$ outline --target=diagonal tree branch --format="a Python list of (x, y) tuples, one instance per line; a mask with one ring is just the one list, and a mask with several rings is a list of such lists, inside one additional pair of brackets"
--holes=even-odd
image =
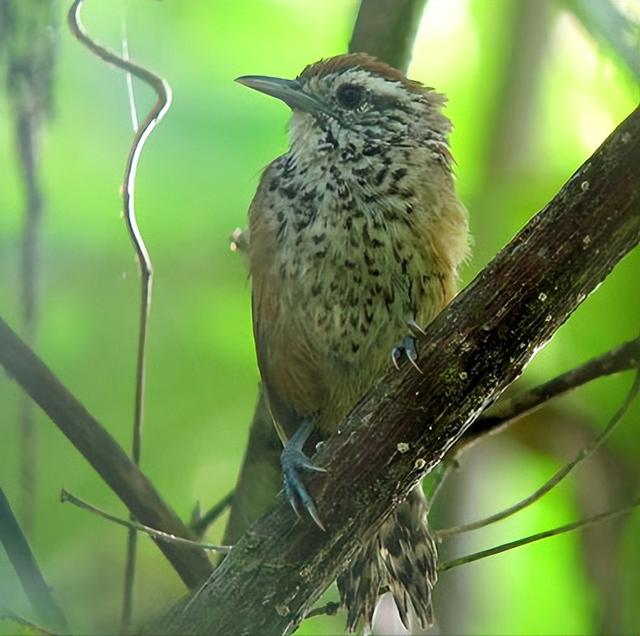
[(231, 635), (241, 633), (290, 634), (361, 543), (369, 537), (424, 474), (432, 470), (475, 419), (522, 372), (526, 364), (640, 239), (640, 107), (626, 119), (551, 201), (429, 326), (418, 356), (423, 375), (405, 365), (401, 372), (388, 374), (356, 407), (342, 427), (317, 453), (313, 462), (328, 468), (328, 475), (311, 479), (310, 487), (328, 531), (324, 533), (309, 523), (299, 522), (281, 495), (275, 508), (251, 527), (201, 589), (186, 603), (180, 604), (152, 628), (163, 633)]
[[(19, 338), (0, 317), (0, 363), (60, 429), (140, 522), (151, 527), (185, 538), (194, 538), (187, 528), (163, 500), (149, 480), (132, 461), (106, 430), (62, 384), (46, 366)], [(159, 547), (187, 586), (192, 588), (200, 584), (212, 570), (204, 550), (157, 542)]]

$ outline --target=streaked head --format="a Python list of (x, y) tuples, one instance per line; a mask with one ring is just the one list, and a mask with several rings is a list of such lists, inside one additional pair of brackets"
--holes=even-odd
[(450, 128), (450, 122), (439, 112), (445, 100), (443, 96), (415, 81), (407, 79), (403, 73), (365, 54), (349, 54), (326, 59), (307, 66), (297, 78), (292, 80), (261, 76), (244, 76), (236, 79), (240, 83), (280, 99), (289, 105), (293, 111), (291, 130), (292, 145), (302, 142), (306, 146), (316, 141), (319, 147), (333, 144), (337, 148), (356, 141), (383, 145), (420, 146), (431, 140), (443, 141)]

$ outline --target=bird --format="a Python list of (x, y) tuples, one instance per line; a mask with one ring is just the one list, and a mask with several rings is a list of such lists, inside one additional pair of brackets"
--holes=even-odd
[[(249, 74), (236, 79), (238, 83), (283, 101), (291, 110), (288, 150), (265, 167), (249, 210), (248, 250), (253, 328), (258, 366), (268, 407), (283, 446), (281, 457), (284, 493), (298, 516), (306, 514), (323, 530), (324, 523), (304, 483), (304, 475), (326, 471), (309, 459), (317, 442), (330, 437), (353, 407), (390, 368), (410, 363), (418, 373), (417, 352), (424, 328), (456, 294), (459, 268), (469, 253), (468, 213), (455, 191), (454, 164), (449, 145), (451, 122), (442, 112), (446, 97), (368, 54), (350, 53), (320, 60), (305, 67), (295, 80)], [(416, 487), (369, 541), (364, 544), (337, 580), (347, 612), (347, 629), (354, 632), (360, 623), (368, 628), (381, 587), (386, 585), (393, 595), (403, 623), (408, 626), (411, 612), (423, 626), (432, 622), (431, 591), (435, 582), (437, 552), (426, 520), (427, 504), (420, 485)]]

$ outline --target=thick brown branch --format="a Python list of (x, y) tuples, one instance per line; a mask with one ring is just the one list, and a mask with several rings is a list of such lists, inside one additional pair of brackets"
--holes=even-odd
[[(141, 523), (181, 537), (194, 538), (186, 527), (162, 499), (151, 483), (104, 428), (62, 384), (44, 364), (18, 337), (4, 321), (0, 318), (0, 363), (51, 419), (87, 460)], [(203, 550), (160, 542), (156, 542), (187, 586), (194, 587), (203, 581), (211, 570), (209, 561)]]
[(156, 628), (164, 632), (187, 634), (291, 633), (361, 543), (369, 537), (424, 474), (432, 470), (478, 415), (521, 373), (525, 365), (615, 266), (640, 240), (640, 109), (635, 110), (574, 175), (559, 193), (429, 326), (420, 350), (421, 375), (406, 364), (401, 373), (391, 373), (359, 403), (343, 426), (317, 453), (313, 462), (328, 468), (328, 474), (313, 479), (309, 485), (328, 532), (298, 521), (281, 495), (275, 508), (248, 531), (193, 599), (168, 615)]

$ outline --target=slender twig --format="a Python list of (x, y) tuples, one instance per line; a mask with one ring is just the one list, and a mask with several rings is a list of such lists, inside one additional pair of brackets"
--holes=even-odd
[[(92, 40), (80, 22), (80, 9), (84, 0), (74, 0), (68, 14), (68, 20), (71, 31), (79, 41), (102, 60), (119, 68), (136, 77), (151, 87), (157, 95), (156, 102), (136, 132), (127, 158), (122, 189), (124, 215), (128, 231), (137, 257), (141, 278), (138, 346), (136, 368), (136, 383), (133, 426), (132, 458), (136, 466), (140, 463), (146, 366), (146, 356), (148, 323), (151, 301), (153, 269), (151, 259), (138, 226), (135, 210), (135, 184), (138, 164), (145, 141), (168, 110), (171, 102), (171, 91), (167, 82), (147, 69), (119, 56)], [(131, 532), (128, 537), (124, 596), (121, 625), (126, 633), (131, 620), (133, 588), (135, 573), (136, 533)]]
[(636, 501), (631, 505), (611, 511), (602, 513), (542, 532), (478, 552), (448, 561), (443, 562), (439, 564), (438, 569), (441, 572), (516, 548), (547, 538), (572, 531), (585, 528), (628, 513), (640, 507), (640, 501)]
[(59, 632), (68, 633), (69, 629), (67, 621), (63, 612), (53, 597), (50, 589), (46, 582), (29, 544), (16, 519), (2, 489), (0, 487), (0, 540), (8, 556), (21, 583), (22, 587), (34, 610), (46, 625)]
[(0, 608), (0, 620), (7, 620), (28, 629), (29, 631), (24, 633), (33, 633), (39, 636), (57, 636), (52, 632), (47, 630), (38, 625), (20, 616), (14, 612), (6, 608)]
[(319, 616), (332, 616), (336, 614), (339, 610), (341, 606), (340, 602), (331, 601), (322, 606), (317, 607), (312, 609), (306, 614), (305, 619), (307, 619)]
[[(125, 75), (126, 79), (127, 94), (132, 127), (134, 134), (139, 130), (139, 122), (134, 91), (132, 75), (128, 70)], [(122, 57), (126, 62), (130, 62), (126, 19), (123, 13), (122, 17), (121, 28), (121, 43)]]
[(638, 371), (623, 403), (612, 417), (603, 431), (578, 453), (572, 460), (561, 467), (549, 480), (527, 497), (515, 504), (503, 510), (482, 519), (472, 522), (439, 530), (435, 534), (438, 541), (447, 536), (470, 531), (481, 528), (506, 518), (529, 506), (540, 499), (557, 485), (578, 465), (593, 455), (611, 433), (627, 411), (640, 390), (640, 371)]
[[(43, 191), (40, 164), (40, 136), (46, 116), (50, 113), (52, 104), (52, 80), (56, 57), (57, 31), (57, 11), (54, 0), (45, 0), (30, 4), (27, 10), (24, 3), (4, 0), (0, 4), (0, 73), (7, 90), (7, 105), (11, 111), (15, 143), (16, 164), (23, 195), (19, 283), (20, 291), (19, 306), (22, 336), (33, 346), (37, 335), (40, 294), (40, 265), (42, 222), (45, 200)], [(25, 396), (21, 396), (18, 410), (19, 443), (17, 448), (20, 492), (17, 509), (24, 533), (30, 534), (34, 522), (37, 479), (37, 433), (33, 403)]]
[[(190, 537), (191, 533), (162, 498), (149, 480), (131, 460), (109, 433), (63, 385), (60, 381), (0, 317), (0, 363), (8, 373), (43, 410), (92, 466), (137, 519), (151, 526), (179, 536)], [(186, 585), (191, 588), (198, 587), (211, 571), (211, 565), (205, 551), (158, 541), (158, 545)]]
[[(22, 232), (21, 261), (21, 313), (23, 333), (26, 341), (33, 345), (36, 337), (37, 327), (39, 292), (39, 259), (43, 204), (37, 168), (37, 139), (39, 126), (36, 115), (30, 111), (18, 114), (16, 126), (26, 193), (25, 211)], [(36, 474), (37, 460), (37, 432), (35, 426), (35, 413), (32, 401), (26, 396), (21, 396), (20, 403), (20, 487), (21, 492), (20, 511), (26, 533), (33, 528), (37, 479)]]
[(210, 543), (194, 541), (147, 526), (135, 521), (124, 519), (107, 512), (77, 497), (63, 488), (60, 493), (60, 501), (63, 503), (68, 502), (80, 508), (87, 510), (121, 526), (125, 527), (134, 532), (143, 532), (153, 537), (162, 541), (187, 546), (194, 547), (225, 554), (230, 551), (231, 546), (223, 546)]
[(202, 536), (202, 535), (210, 525), (214, 523), (219, 517), (232, 503), (234, 495), (234, 491), (231, 491), (224, 497), (207, 511), (204, 515), (200, 516), (199, 513), (195, 515), (190, 525), (190, 529), (198, 536)]

